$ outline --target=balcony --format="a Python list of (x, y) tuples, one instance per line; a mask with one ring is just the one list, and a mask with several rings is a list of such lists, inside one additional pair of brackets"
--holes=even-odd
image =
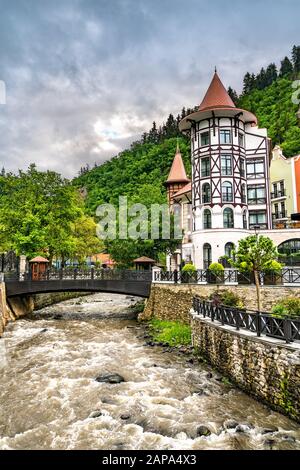
[(272, 214), (273, 221), (274, 220), (279, 220), (286, 219), (288, 217), (287, 212), (288, 211), (284, 211), (280, 212), (277, 212)]
[(248, 197), (248, 205), (259, 205), (266, 204), (266, 199), (265, 197), (261, 198), (252, 198), (252, 199)]
[(250, 223), (249, 226), (250, 230), (253, 230), (257, 229), (261, 230), (268, 229), (268, 227), (267, 223)]
[(277, 230), (288, 229), (300, 229), (300, 221), (293, 221), (289, 219), (283, 220), (285, 219), (273, 219), (273, 229), (279, 229)]
[(277, 199), (281, 198), (286, 197), (286, 190), (284, 189), (285, 190), (281, 190), (274, 192), (271, 193), (271, 199), (274, 200), (272, 199)]

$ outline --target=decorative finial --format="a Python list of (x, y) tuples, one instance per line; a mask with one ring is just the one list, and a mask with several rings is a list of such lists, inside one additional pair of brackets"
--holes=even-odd
[(217, 73), (217, 66), (215, 66), (215, 73)]

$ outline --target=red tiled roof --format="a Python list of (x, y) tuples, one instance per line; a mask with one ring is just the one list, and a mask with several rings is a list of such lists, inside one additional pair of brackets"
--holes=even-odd
[(186, 185), (180, 190), (173, 195), (173, 198), (175, 198), (182, 195), (189, 193), (192, 191), (192, 187), (191, 182)]
[(46, 258), (39, 256), (36, 257), (30, 260), (30, 263), (40, 262), (49, 263), (49, 262)]
[(228, 94), (216, 71), (204, 98), (202, 102), (199, 107), (199, 111), (209, 110), (210, 109), (221, 108), (225, 107), (234, 108), (236, 107), (234, 103)]
[(177, 148), (176, 153), (175, 155), (170, 172), (168, 178), (166, 182), (167, 184), (179, 182), (189, 182), (190, 180), (187, 176), (181, 154), (178, 145)]

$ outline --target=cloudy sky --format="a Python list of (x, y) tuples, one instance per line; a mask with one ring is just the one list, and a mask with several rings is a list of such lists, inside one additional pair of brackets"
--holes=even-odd
[(6, 105), (0, 104), (0, 165), (9, 170), (24, 168), (35, 161), (40, 169), (53, 169), (69, 177), (76, 175), (80, 167), (86, 163), (100, 163), (115, 155), (151, 126), (153, 119), (160, 123), (171, 113), (177, 114), (183, 106), (193, 106), (199, 103), (209, 83), (215, 64), (226, 86), (230, 85), (240, 91), (243, 77), (248, 70), (255, 72), (271, 61), (277, 61), (289, 52), (293, 44), (300, 44), (299, 26), (300, 0), (213, 0), (0, 0), (0, 80), (5, 81), (7, 98)]

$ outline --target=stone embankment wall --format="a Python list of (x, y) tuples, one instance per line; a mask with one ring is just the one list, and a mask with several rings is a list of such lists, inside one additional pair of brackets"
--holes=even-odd
[(199, 354), (204, 357), (221, 372), (228, 377), (239, 387), (279, 411), (300, 422), (300, 345), (290, 346), (281, 341), (258, 338), (252, 333), (237, 331), (229, 327), (222, 326), (196, 315), (191, 315), (191, 321), (193, 344)]
[[(276, 340), (266, 337), (258, 338), (252, 333), (243, 330), (237, 331), (230, 327), (219, 324), (190, 313), (192, 309), (192, 299), (196, 295), (206, 299), (216, 290), (218, 286), (202, 286), (157, 284), (152, 286), (151, 293), (143, 313), (138, 318), (142, 320), (148, 320), (154, 316), (160, 320), (179, 321), (191, 324), (193, 343), (196, 351), (240, 388), (277, 410), (300, 422), (300, 345), (295, 343), (287, 346), (284, 341)], [(264, 286), (262, 290), (263, 309), (269, 311), (274, 304), (281, 298), (293, 296), (300, 297), (300, 288), (284, 287), (270, 287)], [(256, 294), (254, 286), (223, 286), (219, 289), (231, 290), (241, 298), (248, 309), (256, 310)]]
[(34, 310), (38, 310), (46, 307), (69, 299), (81, 297), (90, 295), (92, 293), (86, 292), (56, 292), (58, 293), (39, 294), (33, 295), (34, 309)]
[[(251, 310), (256, 310), (256, 291), (255, 286), (226, 286), (206, 285), (188, 285), (152, 284), (151, 293), (143, 313), (139, 318), (142, 320), (147, 320), (154, 316), (159, 319), (166, 320), (178, 320), (189, 324), (189, 311), (192, 306), (192, 298), (197, 295), (204, 299), (208, 299), (211, 294), (217, 290), (228, 290), (233, 292), (243, 300), (245, 307)], [(265, 286), (261, 288), (262, 306), (262, 311), (270, 311), (273, 305), (277, 303), (279, 299), (289, 297), (300, 297), (300, 287)]]

